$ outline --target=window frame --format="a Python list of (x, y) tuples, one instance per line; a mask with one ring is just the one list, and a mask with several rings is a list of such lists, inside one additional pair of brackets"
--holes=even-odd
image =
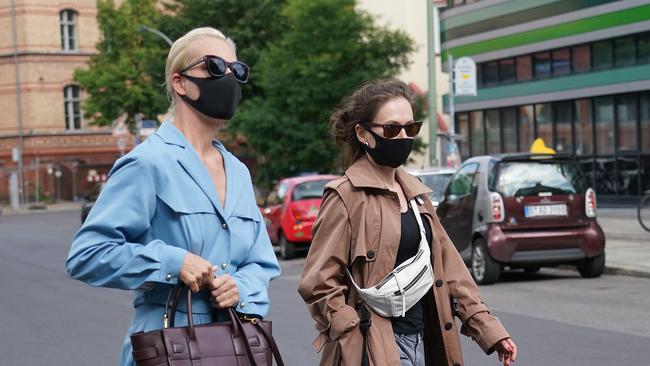
[[(73, 52), (79, 50), (78, 34), (79, 34), (77, 27), (79, 13), (75, 9), (67, 8), (59, 11), (59, 19), (61, 42), (61, 50), (67, 52)], [(71, 14), (72, 20), (69, 19)], [(72, 30), (72, 34), (70, 34), (70, 30)]]
[[(78, 131), (83, 129), (83, 115), (81, 107), (82, 96), (82, 92), (80, 86), (75, 84), (70, 84), (63, 87), (64, 101), (64, 111), (65, 131)], [(79, 111), (79, 122), (77, 127), (75, 119), (75, 115), (74, 111), (75, 103), (78, 103)], [(74, 96), (75, 89), (77, 92), (77, 97)]]

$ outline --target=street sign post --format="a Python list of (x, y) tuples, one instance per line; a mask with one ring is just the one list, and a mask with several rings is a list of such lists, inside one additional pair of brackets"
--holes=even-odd
[(467, 57), (457, 59), (454, 70), (455, 88), (454, 95), (466, 95), (475, 96), (477, 95), (476, 78), (476, 64), (471, 58)]

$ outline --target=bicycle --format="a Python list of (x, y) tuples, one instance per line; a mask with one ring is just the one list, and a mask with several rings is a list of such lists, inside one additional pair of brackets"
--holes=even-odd
[(646, 190), (639, 203), (637, 211), (637, 216), (640, 224), (646, 231), (650, 232), (650, 190)]

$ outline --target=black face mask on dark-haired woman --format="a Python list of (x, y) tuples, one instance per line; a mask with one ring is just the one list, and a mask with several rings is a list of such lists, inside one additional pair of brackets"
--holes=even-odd
[(366, 145), (362, 145), (364, 149), (372, 158), (377, 164), (397, 168), (406, 162), (412, 150), (413, 140), (412, 138), (402, 138), (388, 139), (383, 137), (368, 129), (368, 130), (375, 140), (375, 147), (371, 148)]

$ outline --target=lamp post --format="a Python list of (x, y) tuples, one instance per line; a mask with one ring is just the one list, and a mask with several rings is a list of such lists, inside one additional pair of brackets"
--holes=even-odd
[(427, 52), (428, 60), (428, 98), (427, 102), (428, 106), (429, 134), (429, 161), (431, 166), (438, 165), (436, 144), (437, 140), (437, 125), (436, 102), (436, 61), (435, 38), (435, 27), (436, 27), (434, 15), (434, 7), (433, 0), (425, 0), (427, 3), (427, 18), (428, 48)]
[(139, 32), (149, 32), (155, 34), (167, 42), (170, 47), (171, 47), (173, 43), (171, 39), (166, 35), (160, 31), (156, 29), (147, 26), (141, 25), (138, 29)]

